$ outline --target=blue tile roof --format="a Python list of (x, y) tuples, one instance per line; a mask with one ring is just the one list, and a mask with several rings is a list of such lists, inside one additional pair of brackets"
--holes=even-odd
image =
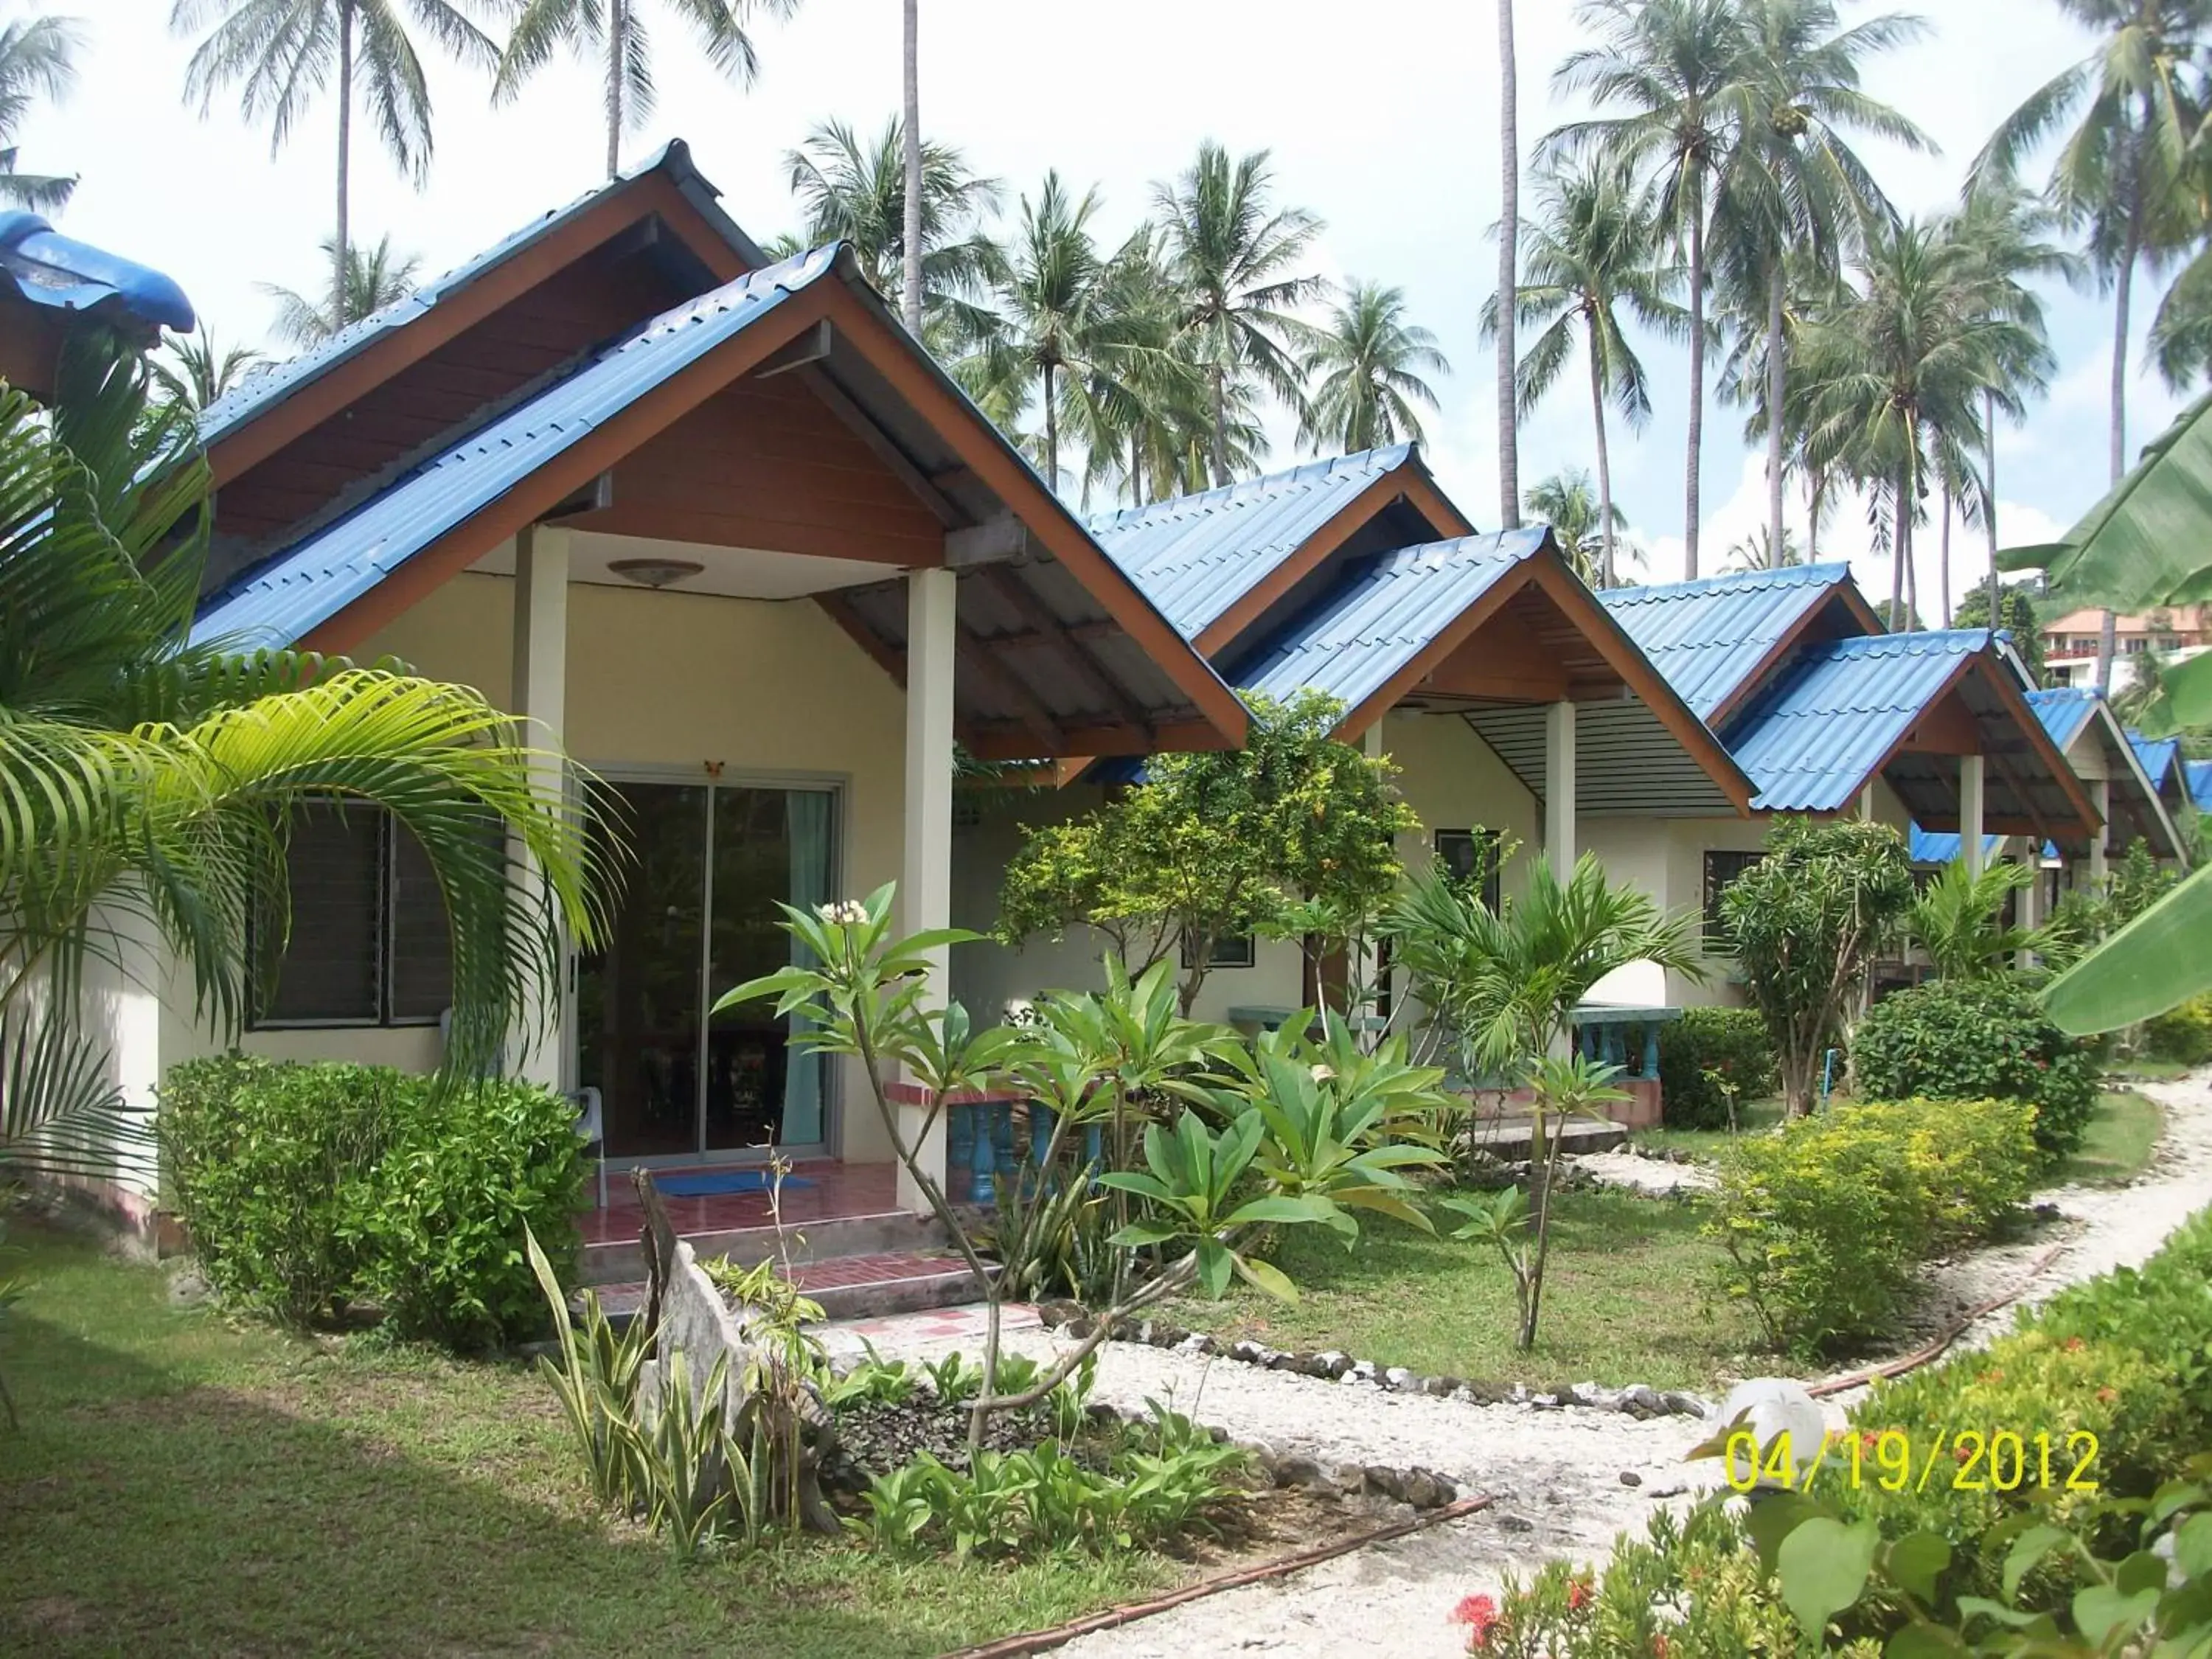
[(2184, 762), (2184, 774), (2190, 799), (2199, 811), (2212, 811), (2212, 760)]
[(1843, 809), (1958, 672), (1963, 660), (1988, 649), (1990, 635), (1985, 629), (1864, 636), (1814, 647), (1796, 656), (1777, 685), (1746, 710), (1726, 735), (1729, 750), (1759, 792), (1751, 804), (1758, 811), (1834, 811)]
[(1101, 516), (1088, 526), (1098, 543), (1187, 638), (1194, 638), (1299, 549), (1308, 538), (1376, 480), (1418, 459), (1417, 447), (1407, 444), (1313, 462), (1288, 471)]
[(2151, 738), (2130, 728), (2125, 734), (2154, 789), (2162, 789), (2179, 753), (2179, 738)]
[(597, 426), (770, 312), (782, 301), (850, 260), (839, 243), (758, 270), (659, 316), (585, 366), (419, 466), (354, 511), (268, 562), (204, 602), (193, 638), (246, 647), (289, 647), (382, 581), (391, 571), (588, 434)]
[(1850, 579), (1849, 564), (1838, 562), (1735, 574), (1677, 583), (1607, 590), (1598, 596), (1635, 643), (1700, 718), (1709, 718), (1736, 694), (1771, 649)]
[(2100, 699), (2092, 689), (2063, 687), (2027, 690), (2025, 695), (2057, 750), (2063, 754), (2094, 713)]
[(1494, 535), (1475, 536), (1401, 550), (1375, 557), (1308, 612), (1294, 620), (1235, 678), (1241, 690), (1283, 700), (1301, 689), (1319, 690), (1354, 710), (1408, 665), (1496, 582), (1542, 550), (1547, 532), (1540, 527)]
[(26, 211), (0, 212), (0, 276), (22, 300), (41, 306), (82, 313), (106, 305), (120, 310), (148, 329), (166, 328), (188, 334), (197, 326), (192, 307), (177, 283), (163, 274), (57, 233), (42, 216)]
[(665, 173), (744, 257), (756, 268), (767, 263), (756, 246), (714, 204), (715, 191), (696, 172), (684, 143), (677, 139), (616, 180), (589, 191), (567, 205), (542, 215), (419, 289), (337, 332), (307, 352), (252, 374), (201, 412), (200, 428), (203, 442), (210, 445), (381, 337), (407, 325), (479, 277), (582, 214), (611, 191), (656, 172)]

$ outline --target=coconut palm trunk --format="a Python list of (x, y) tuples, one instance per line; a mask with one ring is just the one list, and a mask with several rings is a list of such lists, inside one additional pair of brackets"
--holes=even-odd
[(1605, 399), (1605, 383), (1602, 344), (1594, 327), (1588, 340), (1599, 500), (1599, 522), (1601, 541), (1600, 586), (1609, 589), (1616, 584), (1615, 544)]
[(904, 0), (903, 11), (903, 209), (902, 239), (904, 259), (902, 316), (908, 332), (918, 341), (922, 336), (923, 179), (919, 102), (918, 28), (919, 0)]
[(1042, 396), (1046, 434), (1047, 470), (1049, 487), (1055, 495), (1059, 493), (1060, 481), (1058, 461), (1058, 427), (1056, 404), (1056, 367), (1048, 362), (1044, 367), (1042, 375)]
[[(1942, 492), (1942, 518), (1939, 536), (1939, 603), (1943, 624), (1946, 629), (1950, 627), (1953, 618), (1953, 611), (1950, 597), (1950, 554), (1953, 493), (1949, 480), (1946, 477)], [(1996, 626), (1993, 613), (1992, 629)]]
[(1998, 562), (1999, 548), (1996, 504), (1996, 407), (1993, 390), (1984, 391), (1985, 461), (1984, 513), (1990, 560), (1988, 593), (1990, 623), (1992, 630), (2002, 625), (2001, 598), (2002, 594)]
[[(2113, 344), (2111, 371), (2110, 480), (2116, 486), (2126, 472), (2125, 405), (2128, 343), (2133, 270), (2141, 249), (2140, 213), (2131, 211), (2122, 258), (2116, 270)], [(2116, 614), (2109, 609), (2100, 612), (2099, 645), (2095, 667), (2095, 683), (2100, 693), (2110, 693), (2116, 647)]]
[(1698, 577), (1700, 509), (1700, 464), (1705, 373), (1705, 254), (1704, 215), (1704, 182), (1701, 173), (1697, 179), (1690, 211), (1688, 281), (1690, 319), (1689, 351), (1690, 378), (1685, 506), (1685, 577), (1692, 580)]
[(605, 106), (607, 122), (606, 174), (611, 181), (618, 176), (621, 138), (624, 112), (624, 65), (627, 25), (627, 0), (608, 0), (607, 38), (608, 55)]
[(1905, 599), (1906, 573), (1911, 559), (1911, 467), (1909, 457), (1901, 465), (1897, 484), (1893, 538), (1893, 562), (1892, 590), (1887, 623), (1889, 632), (1901, 631), (1905, 626)]
[(1782, 264), (1778, 258), (1769, 278), (1766, 326), (1767, 477), (1769, 501), (1769, 544), (1772, 557), (1779, 561), (1784, 544), (1784, 425), (1783, 417), (1786, 370), (1784, 354), (1785, 277)]
[(1517, 81), (1512, 0), (1497, 0), (1500, 71), (1501, 191), (1497, 318), (1497, 398), (1501, 528), (1514, 529), (1522, 524), (1521, 493), (1518, 482), (1516, 317), (1517, 290), (1518, 217)]
[(332, 299), (334, 309), (343, 308), (347, 285), (349, 240), (349, 161), (353, 74), (353, 7), (349, 0), (342, 0), (338, 9), (337, 115), (338, 118), (336, 167), (336, 204), (333, 252)]
[(1231, 483), (1226, 439), (1226, 368), (1217, 360), (1210, 368), (1212, 412), (1211, 458), (1213, 483), (1218, 487)]

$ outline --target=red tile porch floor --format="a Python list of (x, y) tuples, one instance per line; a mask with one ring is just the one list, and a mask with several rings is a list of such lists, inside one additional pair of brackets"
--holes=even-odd
[[(790, 1173), (810, 1184), (786, 1187), (781, 1194), (781, 1216), (786, 1227), (802, 1230), (809, 1223), (887, 1214), (897, 1212), (896, 1169), (891, 1164), (848, 1164), (824, 1160), (795, 1164)], [(680, 1235), (720, 1233), (773, 1225), (769, 1194), (759, 1191), (696, 1197), (662, 1196), (671, 1220)], [(581, 1235), (586, 1245), (635, 1242), (641, 1224), (641, 1213), (629, 1177), (629, 1166), (617, 1158), (610, 1160), (607, 1208), (593, 1208), (579, 1218)], [(685, 1175), (712, 1173), (711, 1169), (684, 1169)]]

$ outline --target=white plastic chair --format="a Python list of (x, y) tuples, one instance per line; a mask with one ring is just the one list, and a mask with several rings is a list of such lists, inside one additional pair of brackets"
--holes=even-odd
[(596, 1151), (598, 1200), (599, 1209), (604, 1212), (608, 1207), (607, 1161), (605, 1154), (604, 1115), (601, 1092), (596, 1086), (586, 1086), (573, 1092), (569, 1097), (578, 1108), (574, 1132), (587, 1150)]

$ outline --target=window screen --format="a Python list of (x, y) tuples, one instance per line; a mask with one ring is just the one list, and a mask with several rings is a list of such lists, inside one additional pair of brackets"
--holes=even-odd
[(1704, 918), (1705, 941), (1708, 949), (1726, 948), (1727, 936), (1721, 909), (1721, 896), (1737, 878), (1764, 858), (1764, 853), (1710, 851), (1704, 854)]
[(1502, 898), (1498, 854), (1498, 832), (1480, 827), (1471, 830), (1437, 830), (1434, 834), (1434, 857), (1455, 882), (1466, 886), (1480, 878), (1480, 899), (1485, 908), (1497, 915)]
[(448, 919), (428, 858), (411, 833), (395, 823), (391, 831), (389, 1020), (393, 1023), (434, 1023), (452, 1001), (452, 946)]
[(291, 916), (289, 937), (264, 1018), (283, 1023), (374, 1021), (380, 1014), (380, 928), (385, 819), (378, 811), (334, 805), (308, 805), (293, 814), (289, 846)]

